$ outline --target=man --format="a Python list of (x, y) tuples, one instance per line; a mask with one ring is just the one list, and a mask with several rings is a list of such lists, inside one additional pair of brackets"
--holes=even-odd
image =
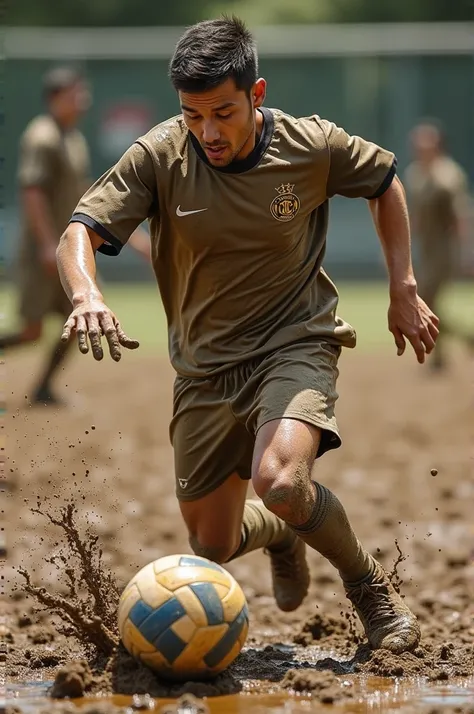
[[(409, 195), (410, 215), (415, 235), (418, 241), (420, 262), (419, 281), (419, 293), (432, 310), (439, 310), (438, 304), (441, 293), (453, 276), (460, 251), (460, 245), (466, 232), (465, 228), (468, 214), (468, 183), (465, 171), (446, 153), (442, 131), (435, 122), (423, 122), (416, 126), (411, 133), (411, 141), (414, 159), (407, 169), (405, 178)], [(439, 340), (430, 363), (435, 370), (445, 367), (445, 360)], [(474, 337), (460, 333), (461, 338), (470, 345), (474, 345)], [(443, 323), (443, 333), (457, 331)]]
[[(176, 491), (194, 552), (221, 563), (262, 547), (270, 557), (276, 602), (283, 611), (295, 610), (307, 594), (309, 579), (304, 544), (318, 551), (336, 566), (372, 645), (401, 653), (418, 645), (419, 624), (393, 588), (383, 570), (358, 541), (336, 496), (311, 478), (315, 459), (341, 443), (335, 418), (337, 363), (342, 346), (355, 346), (354, 329), (336, 316), (337, 290), (321, 267), (325, 246), (329, 196), (368, 197), (387, 260), (390, 278), (389, 325), (401, 355), (408, 337), (421, 363), (434, 347), (438, 320), (418, 296), (411, 266), (408, 220), (403, 190), (396, 176), (394, 155), (317, 117), (299, 119), (263, 107), (266, 81), (258, 78), (256, 49), (251, 35), (240, 20), (225, 18), (192, 26), (178, 42), (170, 67), (171, 80), (178, 93), (183, 114), (160, 125), (136, 142), (81, 200), (57, 249), (61, 279), (74, 308), (62, 334), (67, 341), (75, 330), (81, 352), (88, 352), (88, 338), (95, 358), (102, 359), (101, 332), (107, 338), (112, 359), (120, 360), (120, 346), (136, 348), (106, 304), (94, 281), (96, 250), (117, 255), (136, 225), (146, 217), (150, 220), (154, 266), (168, 320), (171, 361), (176, 371), (171, 437), (175, 453)], [(261, 499), (246, 501), (248, 479)]]
[[(76, 126), (90, 105), (90, 94), (84, 79), (74, 68), (58, 67), (48, 72), (44, 79), (43, 92), (48, 112), (30, 121), (21, 139), (18, 177), (20, 186), (23, 221), (20, 255), (20, 314), (24, 323), (20, 332), (0, 336), (0, 347), (5, 348), (33, 342), (41, 337), (44, 318), (51, 313), (59, 313), (65, 320), (70, 311), (70, 304), (62, 288), (57, 271), (56, 252), (59, 240), (79, 199), (90, 184), (89, 153), (85, 138)], [(55, 404), (60, 402), (51, 389), (51, 380), (61, 365), (69, 349), (69, 343), (59, 340), (54, 346), (44, 370), (33, 393), (32, 403)], [(136, 249), (146, 254), (147, 249), (139, 232), (133, 239)]]

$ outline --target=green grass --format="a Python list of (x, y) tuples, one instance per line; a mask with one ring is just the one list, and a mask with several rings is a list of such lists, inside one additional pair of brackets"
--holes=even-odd
[[(344, 282), (339, 285), (340, 299), (339, 314), (354, 326), (358, 335), (358, 346), (369, 350), (375, 346), (393, 345), (393, 338), (387, 329), (388, 289), (386, 283), (356, 283)], [(449, 288), (443, 296), (441, 313), (441, 317), (453, 324), (468, 329), (474, 334), (473, 288), (466, 283), (458, 283)]]
[[(167, 346), (166, 321), (156, 286), (152, 283), (140, 284), (111, 284), (105, 286), (105, 296), (107, 303), (116, 314), (128, 335), (139, 340), (143, 351), (166, 352)], [(339, 284), (340, 296), (339, 314), (354, 326), (358, 334), (358, 345), (360, 349), (384, 348), (392, 345), (393, 341), (386, 327), (387, 323), (388, 291), (385, 283), (361, 283), (343, 282)], [(453, 285), (446, 293), (443, 300), (443, 315), (455, 324), (471, 328), (474, 334), (474, 317), (472, 293), (472, 286), (464, 283)], [(1, 311), (4, 315), (2, 331), (15, 327), (17, 321), (15, 313), (16, 295), (14, 288), (5, 287), (0, 291)], [(47, 336), (50, 337), (60, 329), (60, 324), (56, 318), (49, 318), (47, 324)]]

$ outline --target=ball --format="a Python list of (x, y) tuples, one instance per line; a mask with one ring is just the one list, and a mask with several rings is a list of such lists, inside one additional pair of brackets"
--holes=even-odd
[(131, 655), (165, 678), (173, 680), (204, 679), (212, 678), (227, 668), (241, 651), (248, 633), (248, 609), (243, 591), (233, 576), (218, 564), (201, 557), (186, 555), (174, 555), (159, 559), (147, 565), (134, 576), (121, 595), (118, 611), (119, 632), (124, 646)]

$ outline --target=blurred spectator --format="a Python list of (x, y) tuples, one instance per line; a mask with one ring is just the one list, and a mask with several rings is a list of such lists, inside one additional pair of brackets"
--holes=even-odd
[[(7, 348), (36, 341), (41, 337), (44, 319), (48, 314), (57, 313), (65, 320), (69, 314), (71, 306), (59, 280), (56, 262), (56, 249), (60, 238), (78, 201), (91, 183), (89, 153), (85, 138), (76, 125), (91, 105), (91, 95), (86, 81), (78, 70), (68, 67), (56, 67), (48, 72), (43, 79), (43, 95), (47, 112), (36, 117), (27, 126), (21, 138), (18, 177), (22, 217), (19, 263), (20, 313), (23, 323), (21, 331), (0, 336), (0, 348)], [(55, 344), (35, 387), (32, 398), (32, 403), (56, 404), (60, 401), (51, 390), (51, 381), (69, 350), (69, 346), (58, 339)], [(132, 243), (139, 252), (149, 255), (149, 249), (140, 230)]]
[[(468, 219), (469, 207), (468, 184), (466, 173), (447, 152), (442, 128), (435, 121), (426, 121), (415, 126), (410, 135), (413, 159), (406, 172), (405, 183), (409, 197), (410, 214), (414, 237), (418, 244), (419, 254), (418, 289), (420, 295), (434, 312), (439, 315), (439, 299), (442, 291), (455, 274), (461, 251), (461, 243), (468, 239)], [(474, 345), (474, 336), (466, 334), (441, 320), (440, 334), (455, 333), (470, 345)], [(438, 340), (431, 363), (434, 369), (441, 369), (446, 363), (442, 340)]]

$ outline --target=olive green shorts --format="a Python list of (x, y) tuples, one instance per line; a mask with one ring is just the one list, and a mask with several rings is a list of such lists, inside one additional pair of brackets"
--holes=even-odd
[(177, 377), (174, 386), (173, 416), (170, 427), (170, 434), (175, 456), (176, 492), (179, 501), (192, 501), (207, 495), (218, 487), (232, 474), (237, 472), (242, 479), (250, 479), (253, 451), (256, 435), (260, 427), (268, 421), (284, 418), (298, 419), (323, 429), (318, 456), (341, 445), (334, 409), (337, 398), (336, 383), (339, 372), (337, 365), (341, 347), (313, 340), (287, 346), (261, 359), (243, 363), (215, 376), (207, 378), (193, 378)]

